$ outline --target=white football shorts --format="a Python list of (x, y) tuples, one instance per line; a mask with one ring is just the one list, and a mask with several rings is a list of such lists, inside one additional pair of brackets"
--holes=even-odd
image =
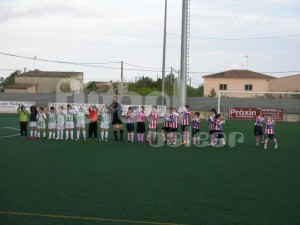
[(105, 129), (109, 129), (109, 123), (107, 122), (101, 122), (100, 127), (100, 128)]
[(74, 127), (74, 122), (66, 122), (65, 124), (65, 128), (68, 129), (73, 129)]

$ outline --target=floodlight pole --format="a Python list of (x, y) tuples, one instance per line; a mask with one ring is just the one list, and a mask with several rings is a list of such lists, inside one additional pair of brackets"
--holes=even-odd
[(123, 61), (121, 61), (121, 89), (120, 87), (121, 91), (120, 90), (121, 93), (119, 94), (123, 94), (124, 88), (124, 78), (123, 69), (124, 71), (123, 66)]
[(219, 114), (221, 110), (221, 100), (220, 102), (221, 98), (221, 93), (219, 90), (218, 97), (218, 105), (217, 108), (218, 106), (217, 111)]
[(164, 105), (165, 88), (165, 69), (166, 53), (166, 38), (167, 22), (167, 0), (165, 0), (165, 7), (164, 24), (164, 32), (163, 49), (163, 54), (162, 71), (162, 78), (161, 95), (161, 105)]
[(179, 98), (180, 100), (179, 104), (181, 105), (186, 102), (187, 93), (186, 86), (187, 65), (187, 38), (188, 18), (188, 1), (190, 0), (183, 0), (182, 11), (182, 21), (181, 40), (181, 57), (180, 76), (180, 94)]

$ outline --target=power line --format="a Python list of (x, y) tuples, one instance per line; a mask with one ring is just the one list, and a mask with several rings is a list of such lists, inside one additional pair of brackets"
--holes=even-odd
[[(65, 61), (51, 60), (38, 58), (34, 57), (30, 57), (12, 54), (1, 52), (0, 51), (0, 55), (4, 55), (6, 56), (20, 58), (24, 59), (35, 60), (45, 62), (74, 65), (79, 66), (98, 68), (109, 69), (120, 70), (120, 67), (111, 66), (107, 66), (93, 65), (96, 63), (87, 63), (71, 62)], [(132, 64), (126, 63), (127, 65), (134, 66), (141, 68), (148, 68), (148, 69), (128, 68), (123, 68), (124, 70), (131, 71), (150, 72), (154, 72), (159, 73), (163, 71), (159, 70), (153, 69), (150, 69), (155, 67), (147, 67), (139, 66)], [(281, 73), (300, 73), (300, 71), (260, 71), (260, 73), (280, 74)], [(219, 71), (215, 72), (211, 71), (191, 71), (190, 74), (211, 74), (219, 72)], [(14, 71), (16, 70), (1, 69), (4, 71)], [(110, 63), (118, 63), (116, 62), (107, 62)], [(172, 72), (169, 70), (165, 72)]]
[(139, 68), (153, 69), (157, 70), (155, 69), (159, 70), (162, 68), (154, 67), (150, 67), (140, 66), (132, 64), (126, 63), (124, 61), (124, 65), (126, 65)]
[[(120, 70), (120, 67), (110, 66), (103, 66), (95, 65), (95, 63), (82, 63), (76, 62), (60, 61), (56, 60), (42, 59), (40, 58), (23, 56), (12, 54), (1, 52), (0, 53), (2, 55), (24, 59), (35, 60), (45, 62), (56, 63), (63, 64), (67, 64), (72, 65), (89, 67), (98, 68), (109, 69)], [(125, 70), (132, 71), (151, 72), (161, 72), (161, 70), (145, 69), (140, 69), (126, 68), (122, 68)], [(115, 62), (109, 62), (112, 63), (117, 63)], [(97, 64), (99, 64), (98, 62)]]
[(20, 69), (18, 69), (0, 69), (0, 71), (16, 71)]
[(66, 64), (76, 65), (83, 66), (96, 67), (105, 68), (116, 69), (120, 69), (116, 67), (106, 66), (96, 66), (89, 64), (80, 63), (76, 62), (70, 62), (64, 61), (52, 60), (44, 59), (33, 57), (22, 56), (18, 55), (12, 54), (1, 52), (0, 53), (2, 55), (3, 55), (7, 56), (20, 58), (24, 59), (35, 60), (39, 61), (55, 63)]
[[(258, 37), (254, 37), (236, 38), (225, 38), (207, 37), (190, 37), (190, 39), (210, 40), (220, 40), (231, 41), (248, 40), (252, 40), (269, 39), (273, 39), (282, 38), (293, 37), (300, 36), (300, 34), (289, 34), (291, 35), (274, 36)], [(170, 33), (166, 33), (173, 36), (176, 36), (181, 37), (181, 35), (180, 34)]]
[(86, 63), (79, 63), (81, 64), (90, 65), (94, 65), (109, 64), (120, 64), (121, 62), (122, 61), (118, 62), (100, 62)]

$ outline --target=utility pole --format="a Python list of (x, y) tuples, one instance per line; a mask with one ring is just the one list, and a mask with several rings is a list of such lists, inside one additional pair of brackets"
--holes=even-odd
[(181, 84), (180, 79), (180, 70), (179, 68), (178, 73), (177, 83), (178, 85), (178, 91), (180, 88), (180, 82)]
[(247, 67), (247, 71), (249, 68), (249, 59), (248, 55), (245, 55), (246, 61), (247, 65), (246, 63)]
[(33, 72), (35, 69), (35, 62), (37, 58), (38, 57), (34, 56), (33, 61)]
[(171, 82), (173, 88), (174, 79), (173, 68), (171, 66)]
[(167, 0), (165, 0), (165, 7), (164, 24), (164, 31), (163, 48), (163, 54), (162, 71), (162, 78), (161, 95), (161, 105), (164, 105), (165, 89), (165, 69), (166, 53), (166, 38), (167, 22)]
[(119, 94), (123, 94), (123, 89), (124, 91), (123, 87), (124, 88), (123, 84), (124, 86), (124, 82), (123, 69), (123, 61), (121, 61), (121, 89), (120, 87), (121, 91), (120, 89), (121, 93)]

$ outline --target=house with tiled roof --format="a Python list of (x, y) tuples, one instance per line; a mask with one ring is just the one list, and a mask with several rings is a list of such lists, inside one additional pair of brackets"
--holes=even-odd
[(282, 77), (275, 79), (270, 80), (269, 83), (268, 90), (272, 92), (300, 92), (300, 74), (296, 74), (298, 75), (294, 75)]
[[(209, 96), (213, 91), (217, 96), (220, 91), (245, 91), (250, 93), (253, 92), (264, 92), (268, 91), (269, 80), (277, 79), (275, 77), (264, 74), (248, 70), (229, 70), (223, 72), (211, 74), (203, 76), (204, 80), (204, 96)], [(246, 95), (235, 93), (229, 93), (225, 96), (234, 97), (243, 97)]]
[(15, 78), (15, 84), (9, 86), (5, 88), (5, 92), (29, 93), (48, 93), (71, 92), (83, 91), (83, 72), (72, 72), (50, 71), (45, 71), (35, 70), (33, 71), (25, 72), (17, 75)]
[(29, 83), (16, 83), (5, 87), (4, 91), (7, 93), (37, 93), (37, 84)]

